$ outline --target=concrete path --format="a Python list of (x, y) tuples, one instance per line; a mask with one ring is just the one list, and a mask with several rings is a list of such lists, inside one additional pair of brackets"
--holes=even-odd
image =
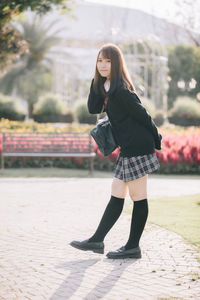
[[(106, 249), (104, 255), (81, 251), (68, 246), (70, 241), (76, 239), (85, 239), (92, 235), (103, 213), (110, 196), (111, 179), (80, 179), (76, 178), (66, 179), (61, 178), (49, 179), (5, 179), (0, 179), (0, 300), (40, 300), (44, 299), (55, 300), (94, 300), (98, 299), (113, 300), (139, 300), (200, 299), (200, 263), (196, 260), (197, 255), (196, 248), (185, 243), (182, 238), (178, 235), (155, 225), (147, 225), (141, 239), (142, 259), (138, 260), (133, 259), (113, 260), (107, 259), (105, 255), (109, 250), (117, 249), (125, 243), (129, 234), (130, 216), (123, 212), (119, 220), (108, 234), (105, 240)], [(174, 178), (163, 176), (149, 177), (149, 198), (165, 195), (175, 195), (199, 193), (199, 177), (184, 179), (185, 177)]]

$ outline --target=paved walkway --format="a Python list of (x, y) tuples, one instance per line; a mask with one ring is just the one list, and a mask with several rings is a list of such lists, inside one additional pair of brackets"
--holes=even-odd
[[(25, 179), (0, 179), (0, 300), (40, 300), (44, 299), (55, 300), (94, 300), (98, 299), (113, 300), (157, 300), (200, 299), (199, 264), (196, 259), (196, 248), (184, 243), (180, 236), (155, 225), (146, 225), (140, 244), (143, 256), (140, 260), (131, 259), (115, 260), (110, 260), (104, 255), (80, 251), (69, 246), (69, 242), (74, 239), (84, 239), (92, 235), (103, 213), (110, 194), (111, 179)], [(149, 177), (149, 198), (165, 195), (175, 195), (195, 193), (199, 193), (199, 178), (193, 179), (167, 179), (163, 177)], [(125, 243), (129, 234), (130, 216), (123, 212), (119, 220), (107, 236), (105, 240), (106, 251), (116, 249)]]

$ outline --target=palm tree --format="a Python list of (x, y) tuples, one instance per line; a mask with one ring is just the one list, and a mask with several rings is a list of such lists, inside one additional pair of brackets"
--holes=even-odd
[(14, 90), (16, 94), (24, 99), (28, 102), (28, 111), (29, 117), (32, 117), (33, 105), (38, 99), (39, 94), (41, 94), (45, 90), (49, 90), (50, 86), (50, 72), (52, 64), (52, 60), (47, 57), (47, 53), (49, 53), (52, 47), (56, 45), (62, 41), (56, 34), (62, 30), (62, 29), (57, 30), (50, 34), (50, 29), (52, 32), (52, 28), (58, 21), (56, 20), (47, 25), (43, 21), (40, 17), (34, 17), (32, 23), (26, 20), (19, 23), (20, 27), (18, 29), (21, 33), (24, 40), (29, 44), (29, 50), (19, 58), (16, 62), (0, 80), (0, 90), (5, 94), (12, 94)]

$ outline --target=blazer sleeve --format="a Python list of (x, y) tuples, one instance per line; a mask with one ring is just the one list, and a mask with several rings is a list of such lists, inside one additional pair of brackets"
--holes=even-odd
[(93, 86), (94, 79), (92, 79), (91, 86), (90, 85), (90, 90), (88, 98), (88, 100), (87, 104), (89, 113), (94, 114), (101, 113), (103, 106), (104, 102), (104, 98), (99, 94), (95, 93)]
[(136, 93), (123, 89), (120, 99), (120, 101), (123, 101), (122, 105), (124, 105), (124, 107), (128, 114), (149, 130), (152, 134), (154, 138), (155, 143), (155, 147), (157, 150), (161, 150), (161, 145), (162, 135), (158, 133), (157, 127), (156, 126), (150, 115), (142, 105), (140, 100)]

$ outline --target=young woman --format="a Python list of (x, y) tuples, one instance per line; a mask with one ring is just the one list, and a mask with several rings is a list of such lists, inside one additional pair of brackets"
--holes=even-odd
[(70, 245), (81, 250), (88, 250), (99, 253), (104, 253), (104, 239), (106, 235), (118, 219), (122, 211), (126, 195), (128, 190), (133, 203), (133, 207), (131, 225), (129, 237), (127, 243), (118, 249), (107, 253), (107, 257), (112, 259), (125, 258), (141, 258), (141, 250), (139, 244), (140, 238), (145, 226), (148, 214), (147, 187), (147, 180), (148, 174), (158, 169), (160, 166), (155, 153), (155, 149), (161, 150), (161, 141), (162, 137), (158, 132), (156, 127), (151, 117), (142, 105), (140, 100), (137, 95), (135, 89), (128, 73), (122, 53), (118, 46), (109, 43), (102, 46), (98, 53), (96, 65), (95, 75), (92, 80), (88, 100), (88, 108), (90, 113), (95, 114), (100, 113), (104, 104), (104, 110), (107, 114), (111, 123), (114, 136), (120, 148), (120, 152), (117, 161), (111, 191), (111, 197), (96, 231), (93, 236), (83, 241), (72, 241)]

